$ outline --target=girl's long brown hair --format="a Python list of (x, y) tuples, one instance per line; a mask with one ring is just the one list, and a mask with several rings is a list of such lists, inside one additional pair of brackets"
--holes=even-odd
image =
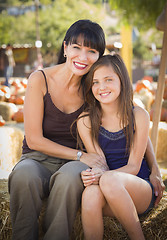
[(99, 67), (106, 66), (111, 66), (115, 72), (119, 77), (121, 84), (121, 90), (119, 98), (120, 100), (119, 114), (120, 116), (120, 125), (123, 126), (125, 137), (126, 135), (127, 145), (127, 150), (131, 149), (133, 142), (135, 126), (135, 122), (133, 110), (133, 90), (131, 82), (128, 74), (127, 69), (120, 55), (115, 53), (116, 54), (102, 56), (98, 61), (94, 63), (89, 72), (85, 80), (85, 88), (87, 108), (86, 111), (88, 114), (90, 118), (91, 124), (91, 135), (93, 142), (96, 141), (98, 142), (99, 130), (101, 123), (102, 115), (102, 111), (100, 103), (96, 100), (92, 92), (92, 86), (94, 73)]

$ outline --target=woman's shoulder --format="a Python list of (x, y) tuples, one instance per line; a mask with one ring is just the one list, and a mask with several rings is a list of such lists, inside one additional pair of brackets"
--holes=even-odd
[(28, 86), (26, 87), (34, 87), (32, 88), (38, 87), (36, 88), (43, 89), (45, 86), (45, 80), (44, 76), (42, 72), (38, 70), (37, 70), (33, 72), (32, 72), (29, 77), (28, 80)]

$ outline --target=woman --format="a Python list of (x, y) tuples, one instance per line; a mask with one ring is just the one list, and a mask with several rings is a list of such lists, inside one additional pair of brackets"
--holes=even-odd
[[(80, 172), (88, 167), (99, 167), (103, 169), (108, 168), (104, 158), (100, 158), (97, 154), (86, 153), (76, 150), (76, 141), (70, 132), (71, 123), (77, 118), (84, 108), (84, 78), (92, 65), (104, 53), (105, 45), (104, 33), (101, 27), (96, 23), (86, 20), (79, 20), (72, 25), (68, 30), (63, 41), (58, 62), (58, 65), (35, 72), (30, 76), (26, 92), (24, 110), (25, 132), (25, 138), (23, 144), (23, 154), (20, 162), (16, 165), (9, 178), (10, 205), (12, 222), (13, 236), (13, 240), (22, 239), (38, 239), (38, 217), (40, 213), (42, 203), (42, 199), (48, 197), (45, 221), (45, 240), (60, 239), (69, 239), (73, 224), (80, 202), (83, 186), (80, 176)], [(160, 183), (155, 178), (158, 174), (157, 164), (151, 150), (150, 153), (150, 163), (157, 174), (152, 175), (156, 183)], [(75, 125), (72, 132), (75, 137)]]
[(97, 169), (92, 168), (82, 172), (82, 176), (83, 182), (86, 187), (83, 193), (82, 202), (82, 220), (85, 237), (86, 240), (103, 240), (103, 215), (107, 216), (116, 217), (124, 227), (131, 240), (144, 240), (144, 236), (139, 222), (138, 214), (142, 214), (148, 212), (154, 205), (156, 197), (154, 193), (153, 187), (149, 179), (150, 174), (150, 170), (144, 157), (145, 151), (147, 146), (149, 130), (149, 114), (142, 108), (133, 106), (133, 90), (126, 67), (121, 58), (118, 54), (111, 55), (106, 55), (100, 58), (91, 68), (85, 81), (86, 89), (86, 99), (88, 103), (88, 108), (86, 112), (81, 114), (77, 124), (79, 133), (87, 152), (97, 153), (101, 156), (106, 158), (107, 163), (109, 167), (109, 171), (102, 172), (100, 177), (99, 186), (95, 184)]

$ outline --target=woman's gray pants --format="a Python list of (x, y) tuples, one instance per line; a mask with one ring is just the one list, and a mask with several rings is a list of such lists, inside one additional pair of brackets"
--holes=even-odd
[(12, 240), (38, 240), (38, 219), (42, 204), (42, 200), (48, 196), (45, 220), (44, 218), (45, 231), (44, 240), (68, 240), (70, 236), (77, 211), (80, 205), (82, 192), (84, 188), (80, 176), (81, 171), (87, 169), (87, 165), (79, 161), (68, 161), (48, 156), (39, 152), (34, 151), (34, 152), (22, 155), (21, 160), (14, 168), (9, 177), (10, 208), (12, 224)]

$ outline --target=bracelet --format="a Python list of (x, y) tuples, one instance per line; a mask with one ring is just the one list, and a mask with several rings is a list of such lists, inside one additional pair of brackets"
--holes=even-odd
[(77, 154), (77, 160), (80, 161), (80, 159), (83, 154), (81, 151), (78, 151)]

